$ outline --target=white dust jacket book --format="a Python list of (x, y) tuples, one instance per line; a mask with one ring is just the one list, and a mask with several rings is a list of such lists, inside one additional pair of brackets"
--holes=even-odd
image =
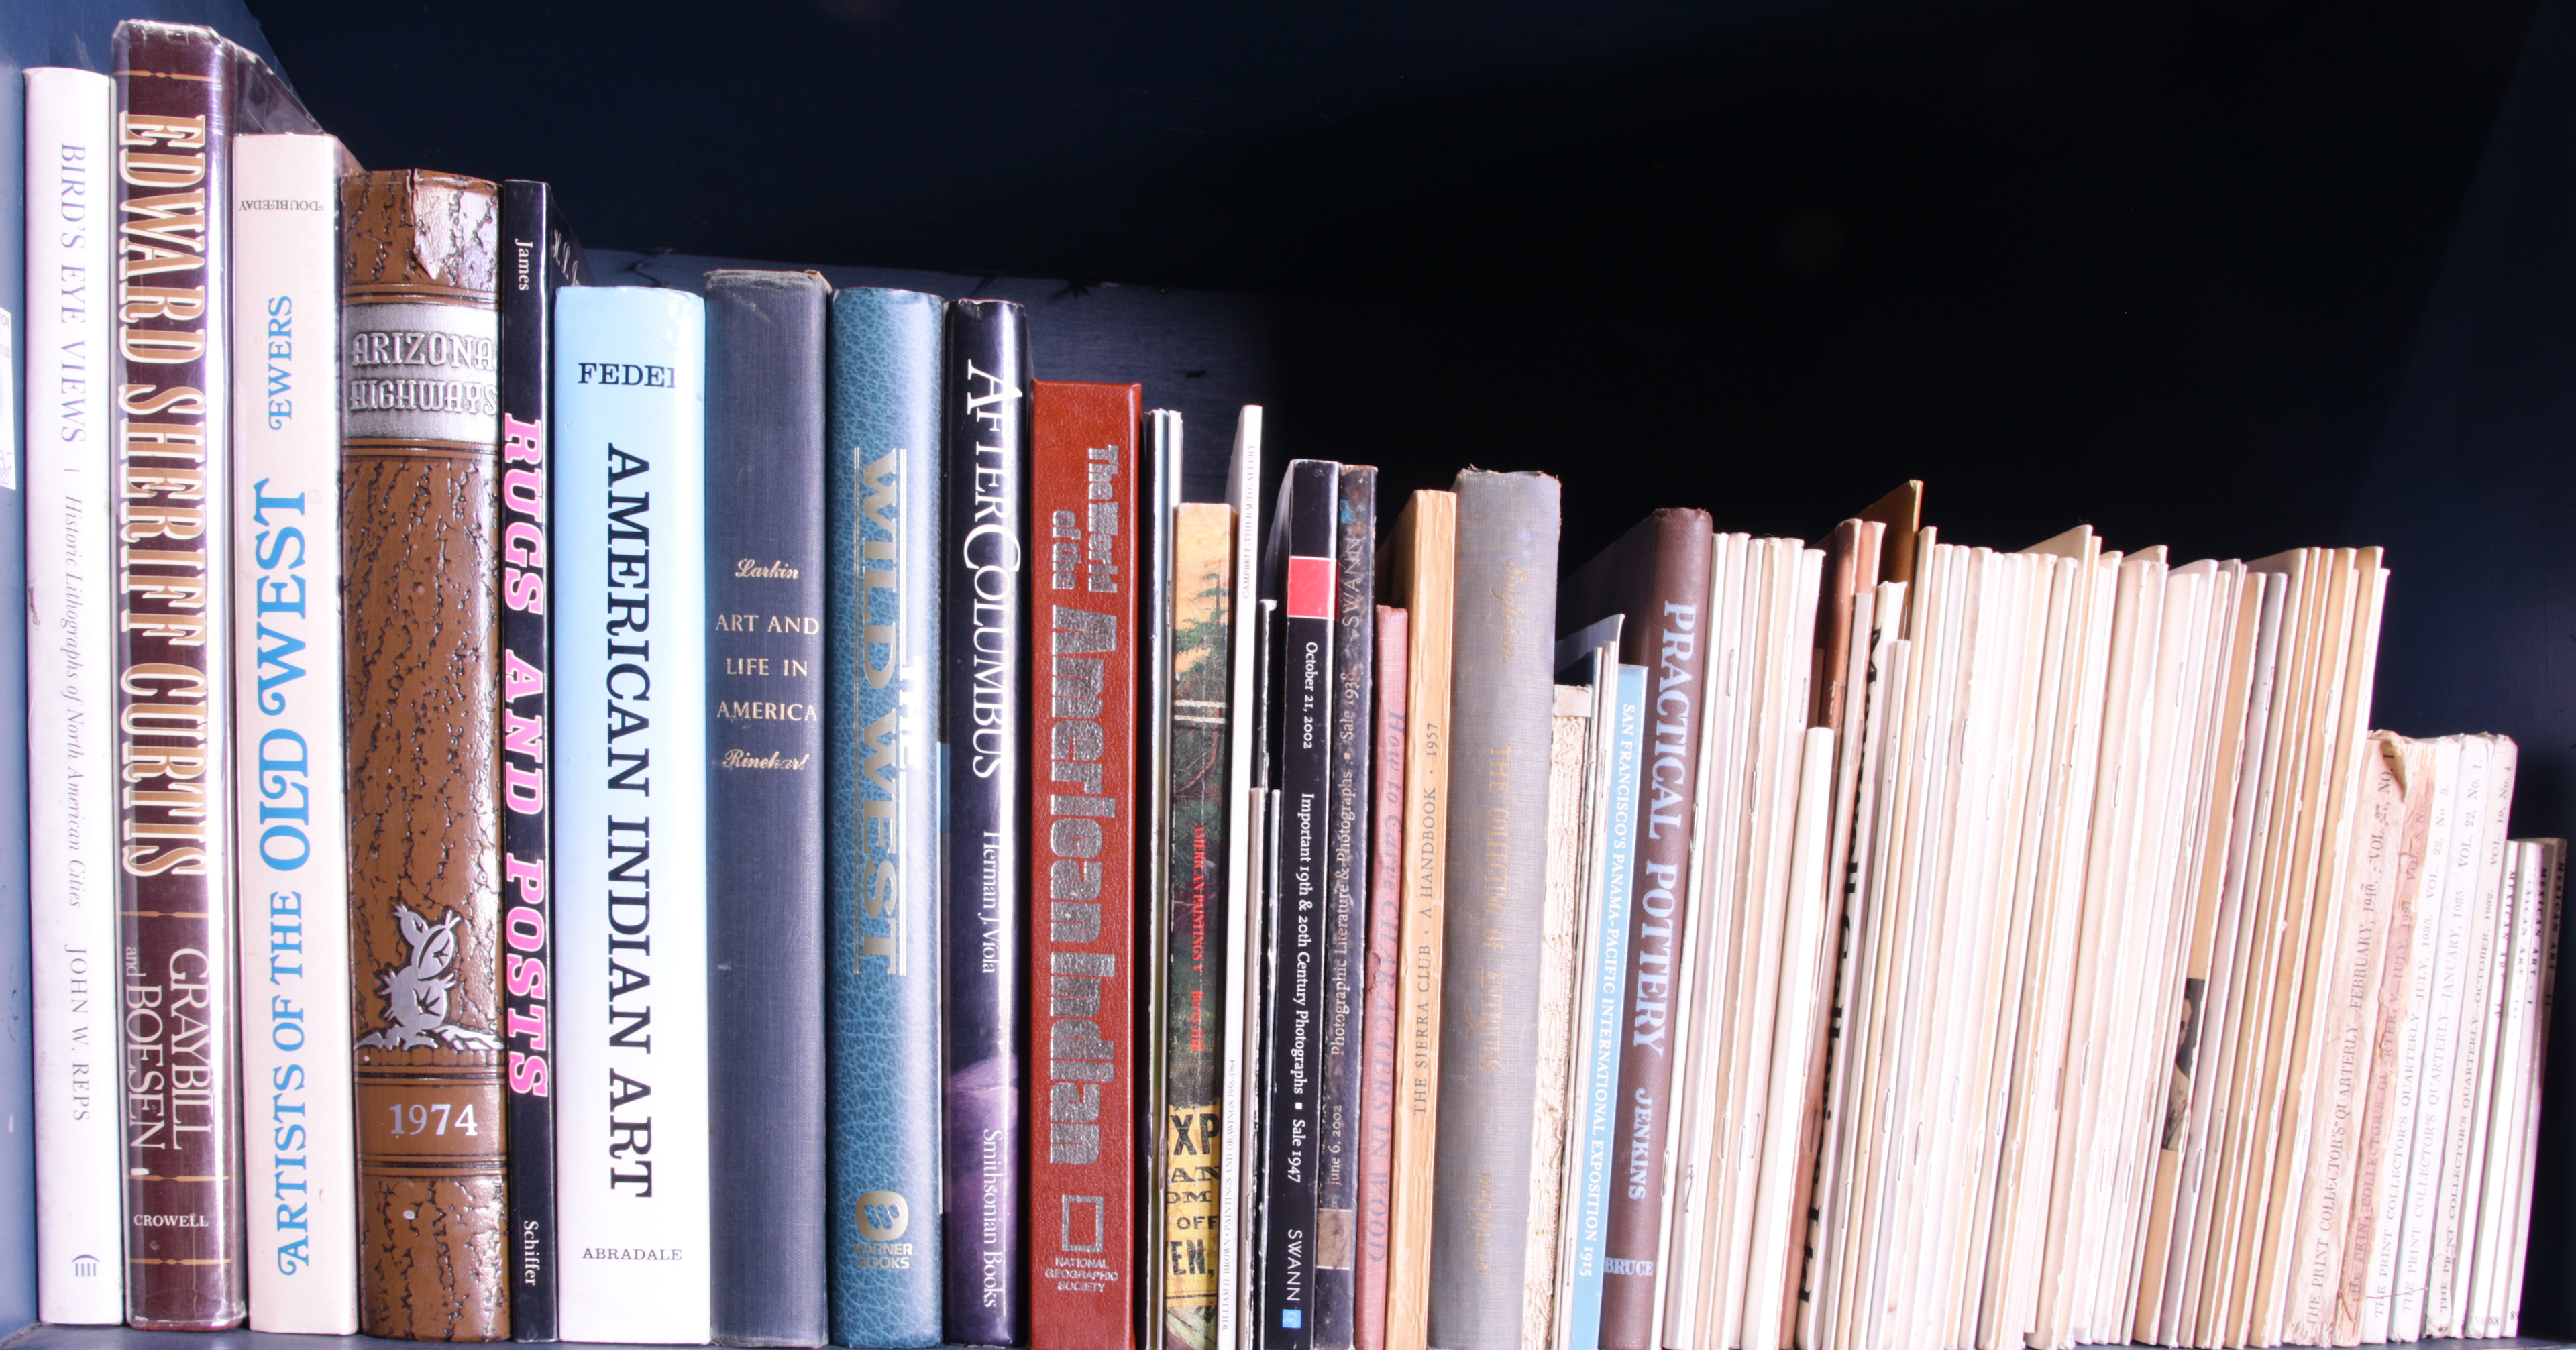
[(245, 1222), (251, 1326), (255, 1331), (345, 1335), (357, 1332), (352, 1027), (344, 777), (338, 379), (337, 181), (345, 156), (335, 139), (318, 135), (245, 135), (234, 139), (232, 324), (236, 472), (233, 490), (237, 869), (243, 1025)]
[(35, 1084), (36, 1226), (39, 1315), (48, 1323), (122, 1322), (123, 1184), (115, 1072), (114, 958), (117, 936), (112, 737), (113, 627), (110, 410), (115, 178), (110, 140), (116, 89), (111, 78), (80, 69), (40, 68), (26, 71), (26, 267), (28, 735)]
[(704, 624), (704, 303), (682, 290), (566, 287), (556, 299), (556, 575), (553, 595), (558, 692), (555, 861), (559, 896), (558, 1191), (562, 1337), (572, 1341), (702, 1343), (710, 1336), (707, 976), (706, 699)]
[(1257, 915), (1254, 842), (1258, 796), (1253, 780), (1257, 727), (1255, 653), (1261, 610), (1256, 601), (1263, 408), (1245, 404), (1240, 410), (1228, 477), (1230, 502), (1234, 509), (1233, 591), (1234, 601), (1228, 740), (1227, 904), (1224, 963), (1224, 1038), (1221, 1060), (1220, 1150), (1222, 1183), (1219, 1202), (1217, 1344), (1234, 1347), (1247, 1318), (1247, 1176), (1251, 1169), (1245, 1147), (1251, 1113), (1251, 1060), (1256, 1051), (1252, 1021)]

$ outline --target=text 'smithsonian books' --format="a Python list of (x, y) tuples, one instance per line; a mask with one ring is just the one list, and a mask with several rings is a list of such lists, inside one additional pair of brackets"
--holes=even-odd
[(824, 351), (828, 286), (815, 273), (726, 270), (707, 273), (707, 648), (709, 655), (709, 1009), (714, 1337), (721, 1343), (758, 1346), (817, 1346), (825, 1340), (823, 923), (824, 485)]
[(497, 740), (498, 462), (495, 371), (498, 189), (486, 181), (415, 170), (342, 179), (345, 454), (341, 474), (347, 662), (351, 931), (361, 1228), (360, 1305), (366, 1332), (386, 1336), (488, 1341), (509, 1335), (502, 1230), (504, 1214)]
[(557, 217), (551, 188), (543, 182), (510, 179), (501, 184), (502, 269), (498, 289), (498, 385), (501, 420), (501, 747), (507, 1144), (506, 1169), (508, 1273), (513, 1337), (523, 1341), (553, 1341), (559, 1333), (553, 984), (552, 761), (547, 753), (554, 717), (550, 590), (552, 570), (552, 307), (557, 290), (582, 280), (582, 251)]
[(27, 525), (31, 537), (48, 544), (27, 551), (29, 793), (38, 1315), (51, 1323), (111, 1323), (123, 1320), (123, 1151), (116, 1100), (115, 959), (118, 932), (115, 761), (110, 743), (115, 692), (110, 417), (113, 306), (104, 291), (117, 241), (93, 204), (109, 195), (116, 85), (108, 76), (65, 67), (27, 71), (27, 388), (51, 394), (27, 400)]
[[(123, 297), (116, 316), (116, 572), (119, 582), (114, 723), (117, 729), (118, 1003), (124, 1007), (120, 1112), (125, 1125), (126, 1321), (150, 1329), (221, 1329), (246, 1315), (239, 1136), (241, 1100), (231, 801), (224, 770), (233, 757), (229, 531), (229, 337), (223, 322), (232, 235), (227, 210), (233, 133), (316, 131), (291, 93), (255, 58), (207, 28), (131, 21), (118, 26), (110, 59), (118, 77), (116, 223)], [(18, 758), (20, 729), (0, 733), (0, 762)], [(0, 650), (0, 669), (13, 684), (22, 668), (19, 653)], [(0, 803), (0, 819), (23, 818), (14, 787)], [(0, 829), (0, 854), (15, 853), (21, 835)], [(21, 595), (14, 564), (7, 569), (11, 604)], [(0, 538), (0, 557), (17, 553), (20, 541)], [(0, 631), (13, 644), (24, 634), (8, 623)]]
[(1524, 1265), (1534, 1089), (1537, 1071), (1536, 1020), (1518, 1003), (1538, 987), (1545, 877), (1559, 497), (1557, 480), (1540, 474), (1502, 474), (1468, 470), (1457, 477), (1456, 612), (1458, 684), (1453, 701), (1452, 776), (1439, 1116), (1428, 1316), (1428, 1342), (1445, 1350), (1519, 1350)]
[(1279, 601), (1282, 616), (1274, 649), (1272, 752), (1279, 813), (1269, 910), (1263, 1056), (1262, 1161), (1256, 1300), (1260, 1345), (1267, 1350), (1305, 1350), (1317, 1331), (1316, 1228), (1320, 1076), (1326, 990), (1322, 961), (1329, 893), (1331, 775), (1339, 465), (1326, 461), (1296, 460), (1285, 469), (1264, 562), (1263, 597)]
[(1044, 1111), (1029, 1143), (1029, 1341), (1034, 1350), (1133, 1345), (1137, 1280), (1133, 1257), (1137, 1186), (1135, 990), (1140, 956), (1135, 908), (1138, 619), (1139, 386), (1042, 381), (1034, 383), (1030, 508), (1044, 545), (1034, 556), (1032, 745), (1044, 748), (1030, 796), (1033, 893), (1030, 950), (1043, 987), (1031, 1000), (1031, 1046), (1042, 1069)]
[(1172, 530), (1174, 567), (1167, 863), (1166, 1109), (1160, 1163), (1164, 1196), (1162, 1344), (1169, 1350), (1215, 1350), (1218, 1205), (1223, 978), (1227, 881), (1228, 718), (1231, 678), (1233, 512), (1221, 503), (1184, 503), (1175, 509)]
[(235, 299), (230, 318), (237, 352), (234, 413), (240, 485), (231, 505), (236, 593), (236, 723), (243, 750), (233, 765), (239, 829), (240, 954), (245, 975), (243, 1071), (251, 1083), (244, 1134), (251, 1327), (261, 1331), (348, 1334), (358, 1329), (350, 1042), (352, 1009), (341, 680), (341, 425), (333, 397), (340, 355), (337, 190), (347, 156), (329, 136), (260, 135), (239, 137), (234, 153)]
[(839, 291), (831, 300), (828, 430), (828, 630), (826, 714), (829, 1223), (832, 1340), (848, 1346), (925, 1347), (941, 1342), (939, 951), (941, 342), (944, 302), (937, 296), (897, 290)]
[(710, 1302), (706, 927), (707, 921), (703, 302), (674, 289), (568, 288), (557, 295), (555, 627), (557, 712), (558, 1172), (562, 1336), (568, 1340), (697, 1344), (710, 1338)]

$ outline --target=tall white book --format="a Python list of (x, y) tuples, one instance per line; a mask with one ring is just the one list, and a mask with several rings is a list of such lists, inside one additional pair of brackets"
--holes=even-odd
[(110, 136), (116, 92), (111, 78), (79, 69), (41, 68), (26, 71), (27, 654), (31, 927), (39, 1316), (48, 1323), (112, 1323), (122, 1321), (123, 1186), (115, 1070), (114, 952), (117, 940), (112, 737), (113, 622), (109, 420), (115, 183)]
[(235, 775), (245, 1098), (246, 1246), (253, 1330), (347, 1335), (358, 1331), (348, 876), (344, 784), (338, 368), (337, 182), (347, 157), (333, 137), (314, 135), (243, 135), (234, 139), (232, 324), (236, 474), (233, 502), (238, 753)]
[(557, 573), (555, 581), (558, 927), (558, 1186), (562, 1337), (576, 1341), (699, 1343), (709, 1339), (711, 1301), (707, 1030), (706, 681), (704, 631), (704, 330), (702, 301), (682, 290), (575, 287), (557, 297)]

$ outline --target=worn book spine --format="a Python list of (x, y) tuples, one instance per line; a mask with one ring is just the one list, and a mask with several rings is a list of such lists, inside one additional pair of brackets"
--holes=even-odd
[(505, 1176), (512, 1338), (535, 1343), (556, 1340), (559, 1327), (556, 1153), (552, 832), (553, 764), (546, 751), (554, 720), (550, 587), (552, 573), (553, 303), (558, 290), (582, 282), (582, 253), (557, 216), (549, 184), (510, 179), (501, 184), (502, 269), (498, 287), (501, 548), (500, 675), (503, 936), (505, 941), (503, 995), (507, 1114)]
[(906, 1349), (938, 1344), (940, 1337), (939, 827), (941, 346), (944, 302), (937, 296), (891, 289), (854, 289), (832, 296), (827, 458), (829, 598), (825, 754), (828, 822), (826, 933), (831, 1336), (835, 1344)]
[(703, 301), (676, 288), (567, 288), (556, 296), (556, 564), (552, 603), (559, 714), (555, 727), (557, 1014), (556, 1054), (560, 1333), (565, 1340), (691, 1344), (707, 1341), (711, 1330), (706, 716)]
[(946, 1335), (959, 1345), (1025, 1344), (1023, 1105), (1027, 1070), (1027, 874), (1029, 575), (1037, 542), (1028, 517), (1031, 377), (1025, 315), (1011, 302), (959, 300), (947, 308), (944, 367), (948, 552), (943, 563), (945, 694), (943, 705), (949, 801), (946, 849), (945, 1209)]
[(1522, 1350), (1548, 1350), (1554, 1336), (1565, 1167), (1577, 978), (1584, 944), (1579, 933), (1589, 836), (1593, 691), (1589, 686), (1561, 685), (1554, 689), (1546, 826), (1547, 839), (1540, 978), (1534, 994), (1537, 1053), (1529, 1159), (1528, 1214), (1523, 1259)]
[(1317, 1350), (1348, 1350), (1353, 1345), (1359, 1175), (1363, 1160), (1364, 1046), (1371, 784), (1370, 767), (1374, 728), (1370, 712), (1376, 617), (1374, 599), (1377, 470), (1347, 465), (1340, 471), (1335, 525), (1336, 591), (1328, 845), (1323, 940), (1322, 1012), (1317, 1160), (1316, 1337)]
[(1365, 1014), (1358, 1209), (1359, 1239), (1355, 1285), (1354, 1343), (1362, 1350), (1384, 1350), (1394, 1174), (1393, 1131), (1402, 974), (1403, 844), (1406, 702), (1409, 680), (1409, 615), (1400, 607), (1378, 605), (1375, 614), (1373, 789), (1367, 922)]
[(126, 1321), (144, 1329), (222, 1329), (246, 1315), (239, 1128), (240, 1086), (229, 767), (232, 761), (228, 516), (227, 336), (222, 329), (228, 265), (232, 67), (227, 44), (211, 30), (129, 21), (116, 30), (119, 277), (116, 391), (117, 738), (123, 780), (118, 809), (122, 1117), (125, 1123)]
[(1216, 1350), (1220, 1138), (1227, 1124), (1220, 1114), (1226, 927), (1230, 704), (1233, 606), (1233, 511), (1221, 503), (1188, 503), (1177, 506), (1171, 526), (1173, 565), (1166, 861), (1164, 1007), (1165, 1106), (1159, 1167), (1164, 1211), (1159, 1247), (1162, 1270), (1161, 1342), (1166, 1350)]
[(1263, 719), (1256, 715), (1256, 694), (1267, 663), (1257, 657), (1265, 607), (1257, 595), (1263, 418), (1260, 405), (1240, 408), (1227, 471), (1228, 502), (1231, 512), (1231, 650), (1224, 745), (1226, 833), (1223, 841), (1226, 873), (1220, 999), (1216, 1342), (1225, 1348), (1237, 1345), (1248, 1306), (1251, 1150), (1245, 1146), (1251, 1132), (1253, 1091), (1258, 1074), (1251, 1010), (1255, 1005), (1259, 920), (1255, 797)]
[(1670, 1122), (1673, 1075), (1669, 1015), (1676, 961), (1687, 939), (1690, 850), (1688, 818), (1696, 792), (1706, 645), (1702, 630), (1713, 538), (1706, 512), (1662, 509), (1567, 580), (1560, 626), (1578, 627), (1615, 612), (1628, 616), (1622, 632), (1623, 663), (1648, 667), (1655, 701), (1646, 745), (1632, 888), (1622, 1024), (1630, 1028), (1622, 1053), (1617, 1099), (1623, 1106), (1615, 1155), (1631, 1160), (1610, 1194), (1605, 1222), (1599, 1345), (1605, 1350), (1653, 1350), (1666, 1131)]
[(1046, 540), (1032, 605), (1030, 738), (1032, 768), (1030, 889), (1032, 973), (1044, 972), (1044, 995), (1031, 997), (1029, 1045), (1044, 1048), (1044, 1126), (1032, 1132), (1028, 1185), (1029, 1343), (1034, 1350), (1078, 1350), (1135, 1345), (1138, 1056), (1133, 1005), (1141, 956), (1136, 905), (1139, 456), (1143, 395), (1139, 385), (1036, 381), (1032, 390), (1031, 516)]
[(1566, 1346), (1599, 1346), (1609, 1203), (1625, 1156), (1618, 1148), (1622, 1111), (1616, 1094), (1626, 1035), (1625, 1008), (1627, 961), (1648, 672), (1640, 665), (1616, 664), (1603, 674), (1615, 676), (1616, 690), (1608, 704), (1611, 725), (1595, 746), (1609, 761), (1595, 776), (1607, 799), (1593, 811), (1596, 850), (1587, 868), (1592, 904), (1586, 950), (1589, 960), (1579, 989), (1589, 997), (1576, 1005), (1575, 1056), (1571, 1065), (1559, 1282), (1555, 1322)]
[(344, 452), (340, 472), (345, 620), (350, 979), (354, 982), (361, 1322), (368, 1335), (483, 1341), (508, 1337), (500, 984), (498, 626), (497, 188), (479, 180), (417, 170), (354, 175), (341, 180)]
[(236, 766), (245, 1032), (242, 1071), (251, 1084), (244, 1134), (251, 1327), (259, 1331), (353, 1334), (359, 1323), (351, 1063), (350, 907), (342, 713), (339, 355), (338, 178), (346, 154), (326, 135), (252, 135), (234, 141), (234, 430), (242, 488), (233, 501), (235, 610), (236, 730), (246, 748)]
[(1539, 986), (1545, 889), (1559, 517), (1559, 484), (1546, 474), (1467, 471), (1457, 477), (1456, 609), (1457, 668), (1469, 674), (1456, 691), (1450, 752), (1459, 771), (1453, 779), (1438, 1139), (1427, 1326), (1428, 1344), (1441, 1350), (1519, 1350), (1534, 1092), (1539, 1055), (1528, 999)]
[(1387, 1350), (1425, 1350), (1438, 1121), (1445, 942), (1453, 620), (1455, 605), (1456, 493), (1422, 489), (1406, 505), (1381, 557), (1380, 595), (1408, 608), (1408, 670), (1400, 977), (1386, 1334)]
[(1134, 1132), (1140, 1170), (1135, 1221), (1137, 1350), (1155, 1350), (1164, 1337), (1166, 1266), (1164, 1243), (1171, 1191), (1167, 1183), (1170, 989), (1172, 927), (1165, 907), (1173, 893), (1170, 834), (1175, 559), (1173, 529), (1181, 503), (1184, 422), (1177, 410), (1148, 410), (1141, 434), (1137, 549), (1140, 569), (1138, 605), (1139, 632), (1137, 794), (1139, 808), (1129, 825), (1135, 837), (1138, 926), (1143, 943), (1133, 1003), (1133, 1032), (1139, 1052), (1140, 1127)]
[(1280, 793), (1276, 891), (1271, 895), (1264, 1055), (1259, 1345), (1300, 1350), (1313, 1344), (1321, 1320), (1316, 1267), (1322, 1101), (1321, 1068), (1328, 998), (1325, 941), (1330, 900), (1337, 570), (1339, 551), (1339, 466), (1327, 461), (1295, 460), (1285, 468), (1264, 565), (1264, 594), (1281, 602), (1280, 639), (1273, 654), (1273, 780)]
[(813, 272), (719, 270), (706, 273), (706, 557), (709, 1128), (713, 1339), (732, 1346), (817, 1346), (826, 1339), (823, 962), (824, 442), (824, 357), (828, 284)]
[(123, 1152), (116, 1098), (116, 1002), (110, 991), (117, 939), (114, 763), (106, 745), (115, 691), (110, 427), (113, 226), (115, 81), (77, 68), (27, 71), (26, 433), (28, 773), (36, 1178), (35, 1265), (39, 1317), (47, 1323), (99, 1324), (123, 1321)]

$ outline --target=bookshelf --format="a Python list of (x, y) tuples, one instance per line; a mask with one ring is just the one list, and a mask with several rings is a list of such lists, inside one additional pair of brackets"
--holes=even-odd
[[(1897, 478), (1925, 477), (1944, 538), (2014, 546), (2085, 519), (2122, 543), (2171, 542), (2178, 557), (2249, 556), (2294, 543), (2386, 543), (2394, 573), (2375, 721), (2412, 734), (2492, 728), (2525, 747), (2514, 832), (2576, 835), (2576, 458), (2576, 266), (2576, 2), (2547, 0), (2244, 9), (2113, 2), (2076, 17), (2006, 0), (1567, 15), (1534, 3), (1288, 21), (1141, 10), (1112, 18), (862, 0), (757, 0), (708, 9), (464, 0), (424, 40), (399, 12), (314, 0), (38, 0), (0, 10), (0, 150), (15, 194), (20, 66), (103, 63), (113, 21), (140, 14), (213, 24), (273, 59), (366, 161), (554, 179), (604, 274), (682, 284), (719, 263), (817, 264), (833, 279), (1027, 302), (1043, 375), (1141, 380), (1206, 443), (1241, 401), (1268, 405), (1277, 450), (1381, 463), (1388, 495), (1441, 481), (1460, 464), (1551, 470), (1568, 481), (1566, 555), (1581, 558), (1653, 504), (1705, 504), (1723, 527), (1815, 535)], [(2576, 1333), (2576, 1117), (2545, 1114), (2525, 1326)], [(0, 1152), (0, 1331), (31, 1320), (30, 1177), (23, 1129)], [(206, 1344), (198, 1336), (35, 1327), (18, 1344), (67, 1350)], [(0, 1040), (0, 1112), (25, 1120), (29, 1073), (23, 1036)], [(0, 923), (0, 972), (23, 1018), (24, 927)], [(2562, 1035), (2549, 1098), (2576, 1102), (2576, 1058)], [(17, 256), (22, 217), (10, 196), (0, 255)], [(20, 277), (0, 268), (0, 307), (21, 310)], [(0, 905), (23, 907), (23, 882), (0, 877)]]

